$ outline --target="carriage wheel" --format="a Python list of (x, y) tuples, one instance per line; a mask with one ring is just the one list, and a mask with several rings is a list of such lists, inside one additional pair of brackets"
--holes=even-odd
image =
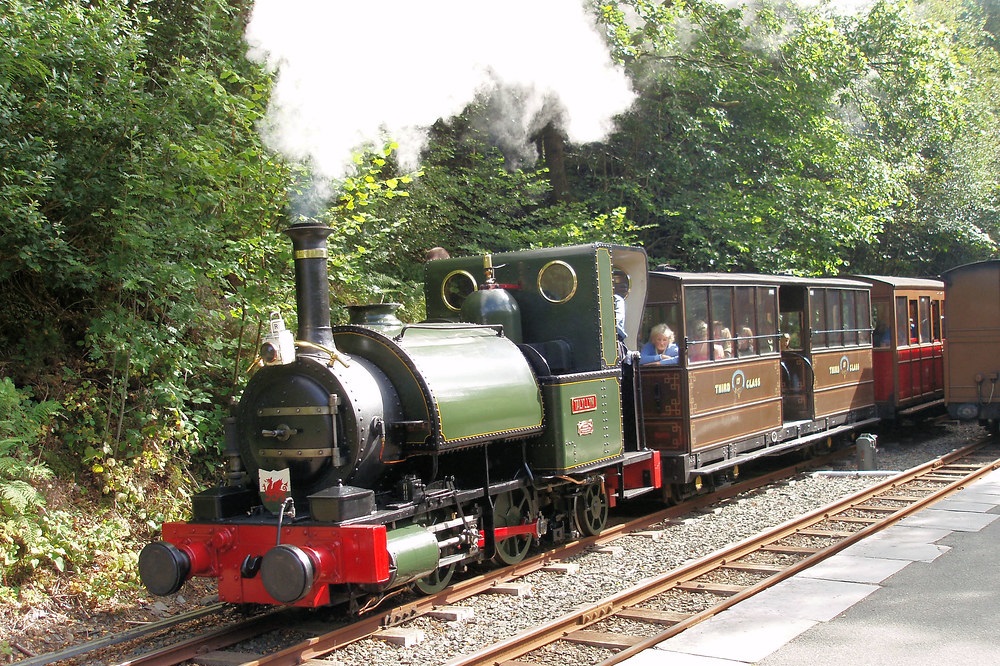
[(581, 532), (587, 536), (594, 536), (600, 533), (606, 525), (609, 511), (609, 503), (603, 483), (594, 483), (587, 485), (580, 495), (576, 499), (576, 519)]
[[(502, 493), (496, 497), (494, 505), (494, 527), (507, 527), (526, 524), (532, 521), (537, 511), (536, 502), (532, 494), (526, 488), (519, 488), (508, 492)], [(511, 565), (521, 562), (526, 556), (530, 548), (532, 540), (531, 535), (519, 535), (496, 542), (496, 553), (495, 558), (504, 564)]]

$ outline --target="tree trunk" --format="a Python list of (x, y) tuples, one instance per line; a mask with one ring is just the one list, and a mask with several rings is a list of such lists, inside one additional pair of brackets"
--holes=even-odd
[(569, 200), (569, 186), (564, 155), (565, 145), (565, 136), (554, 124), (548, 123), (541, 131), (538, 138), (539, 147), (542, 160), (549, 170), (549, 178), (552, 191), (551, 196), (555, 202), (563, 202)]

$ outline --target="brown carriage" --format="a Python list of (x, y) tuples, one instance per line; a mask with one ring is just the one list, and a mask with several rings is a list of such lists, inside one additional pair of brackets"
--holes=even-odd
[(734, 476), (740, 464), (759, 457), (828, 442), (875, 421), (871, 334), (870, 285), (859, 281), (736, 274), (713, 274), (653, 271), (649, 276), (647, 300), (640, 335), (643, 340), (654, 325), (663, 321), (674, 331), (680, 352), (677, 365), (638, 365), (635, 370), (640, 398), (637, 402), (646, 446), (661, 451), (665, 480), (675, 493), (683, 495)]
[(1000, 392), (997, 385), (1000, 378), (1000, 260), (994, 259), (956, 267), (942, 274), (948, 306), (948, 314), (944, 347), (944, 398), (950, 416), (962, 420), (979, 420), (995, 432), (1000, 418)]

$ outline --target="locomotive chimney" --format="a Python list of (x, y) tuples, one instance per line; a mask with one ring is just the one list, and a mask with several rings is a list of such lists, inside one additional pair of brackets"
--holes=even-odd
[(327, 265), (327, 238), (333, 231), (329, 226), (314, 222), (302, 222), (293, 225), (284, 231), (292, 240), (294, 252), (296, 298), (298, 317), (298, 331), (297, 338), (329, 349), (334, 347), (330, 318), (329, 287)]

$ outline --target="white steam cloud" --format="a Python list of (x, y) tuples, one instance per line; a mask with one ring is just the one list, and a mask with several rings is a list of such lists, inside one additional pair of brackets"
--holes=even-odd
[(438, 120), (453, 117), (478, 98), (509, 101), (501, 134), (517, 135), (524, 144), (532, 132), (548, 122), (555, 122), (574, 143), (600, 140), (611, 130), (613, 117), (629, 108), (634, 96), (627, 76), (611, 60), (606, 46), (583, 0), (510, 0), (487, 3), (480, 0), (375, 0), (364, 3), (339, 0), (256, 0), (246, 36), (251, 59), (265, 64), (277, 73), (264, 133), (268, 145), (291, 159), (310, 163), (321, 177), (337, 181), (351, 172), (351, 157), (355, 149), (391, 138), (400, 144), (400, 158), (406, 168), (413, 168), (426, 141), (426, 130)]

